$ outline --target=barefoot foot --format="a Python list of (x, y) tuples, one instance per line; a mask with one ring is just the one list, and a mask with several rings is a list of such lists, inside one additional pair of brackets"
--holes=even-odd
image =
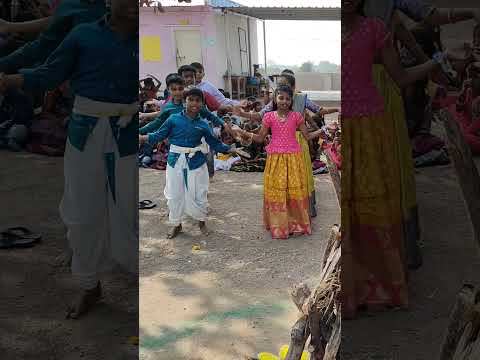
[(78, 299), (74, 303), (73, 305), (68, 308), (66, 318), (69, 319), (77, 319), (86, 313), (100, 300), (101, 296), (101, 288), (99, 281), (95, 288), (87, 290), (83, 290)]
[(180, 224), (179, 226), (173, 227), (168, 231), (167, 235), (167, 239), (172, 239), (176, 237), (182, 230), (182, 225)]
[(205, 222), (203, 221), (199, 221), (199, 227), (200, 231), (204, 236), (208, 236), (209, 234), (210, 233), (208, 228), (207, 227)]

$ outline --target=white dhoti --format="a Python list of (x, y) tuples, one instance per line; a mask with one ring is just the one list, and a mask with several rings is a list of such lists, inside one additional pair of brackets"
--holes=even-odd
[[(126, 126), (137, 111), (136, 104), (128, 105), (103, 103), (77, 97), (73, 113), (98, 118), (81, 151), (68, 140), (64, 158), (64, 171), (65, 183), (64, 194), (60, 207), (61, 216), (68, 230), (68, 239), (72, 254), (72, 273), (79, 281), (79, 285), (86, 290), (96, 286), (99, 273), (108, 269), (117, 264), (130, 272), (138, 273), (138, 171), (136, 154), (120, 157), (118, 143), (119, 139), (112, 129), (112, 120), (115, 131)], [(81, 122), (81, 117), (75, 126), (93, 126)], [(111, 116), (120, 116), (114, 121)]]
[(197, 169), (191, 170), (188, 168), (187, 157), (194, 154), (197, 151), (209, 151), (205, 147), (193, 149), (176, 147), (175, 145), (170, 145), (170, 151), (180, 155), (173, 169), (169, 164), (166, 171), (166, 184), (164, 193), (169, 209), (169, 221), (171, 225), (178, 227), (187, 215), (198, 221), (206, 221), (207, 217), (207, 207), (208, 203), (207, 198), (209, 183), (208, 169), (206, 163)]

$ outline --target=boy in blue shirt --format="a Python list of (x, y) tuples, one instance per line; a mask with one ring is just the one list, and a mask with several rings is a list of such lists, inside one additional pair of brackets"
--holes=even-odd
[(208, 123), (199, 115), (204, 104), (204, 97), (201, 90), (194, 88), (184, 93), (184, 98), (186, 102), (186, 108), (179, 113), (175, 113), (168, 118), (158, 130), (147, 135), (139, 135), (139, 143), (153, 145), (168, 138), (170, 145), (166, 175), (166, 184), (164, 192), (169, 210), (169, 221), (172, 227), (168, 230), (167, 238), (173, 238), (181, 232), (183, 218), (187, 215), (198, 221), (199, 228), (204, 235), (208, 235), (208, 230), (205, 223), (207, 216), (207, 199), (209, 180), (206, 159), (208, 152), (208, 147), (202, 142), (202, 138), (216, 151), (223, 153), (235, 153), (235, 147), (224, 144), (215, 137)]
[[(143, 135), (158, 130), (170, 115), (184, 111), (184, 101), (183, 97), (185, 85), (185, 80), (179, 75), (169, 75), (166, 79), (167, 86), (172, 98), (164, 107), (162, 111), (156, 116), (154, 120), (141, 128), (140, 128), (139, 133)], [(220, 118), (209, 111), (205, 105), (203, 105), (200, 111), (199, 115), (210, 123), (211, 127), (215, 127), (224, 128), (229, 134), (233, 135), (232, 130), (229, 123), (227, 123)], [(214, 174), (214, 155), (213, 151), (210, 151), (207, 157), (207, 163), (210, 180)], [(202, 91), (204, 95), (206, 93)]]
[(30, 92), (42, 91), (55, 88), (68, 79), (75, 98), (74, 109), (69, 121), (68, 136), (64, 159), (64, 194), (60, 207), (61, 216), (68, 230), (67, 236), (72, 253), (72, 273), (78, 281), (81, 289), (79, 298), (68, 311), (67, 317), (77, 318), (90, 309), (101, 297), (99, 273), (116, 263), (133, 273), (138, 273), (138, 174), (137, 165), (138, 137), (138, 4), (130, 0), (111, 0), (111, 13), (96, 22), (80, 25), (74, 28), (42, 65), (33, 69), (22, 69), (19, 74), (2, 75), (0, 79), (0, 90), (4, 92), (8, 88), (23, 89)]

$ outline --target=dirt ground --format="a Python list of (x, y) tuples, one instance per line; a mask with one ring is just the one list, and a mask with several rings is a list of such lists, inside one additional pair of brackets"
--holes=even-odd
[[(290, 299), (289, 292), (294, 285), (302, 281), (314, 284), (320, 273), (322, 256), (331, 226), (339, 221), (339, 208), (329, 175), (316, 175), (316, 185), (319, 216), (313, 221), (314, 235), (286, 240), (272, 240), (269, 234), (264, 231), (262, 224), (262, 173), (217, 172), (210, 188), (209, 199), (210, 210), (209, 223), (213, 233), (203, 238), (191, 223), (178, 238), (171, 240), (165, 238), (168, 214), (163, 195), (165, 176), (164, 171), (140, 170), (140, 198), (154, 200), (159, 206), (151, 210), (143, 210), (140, 215), (141, 237), (140, 315), (141, 359), (146, 360), (212, 359), (219, 360), (243, 359), (243, 355), (255, 355), (262, 351), (277, 353), (281, 346), (289, 342), (290, 329), (297, 318), (297, 311)], [(200, 245), (201, 251), (192, 251), (192, 245)]]
[[(363, 316), (353, 321), (345, 321), (342, 325), (342, 350), (340, 360), (426, 360), (437, 359), (441, 343), (448, 321), (448, 317), (458, 292), (464, 283), (480, 284), (480, 254), (474, 242), (471, 228), (461, 192), (452, 166), (442, 166), (417, 170), (417, 199), (420, 209), (420, 222), (422, 230), (422, 249), (424, 257), (424, 266), (417, 271), (411, 273), (410, 285), (411, 307), (408, 311), (388, 312), (370, 317)], [(480, 168), (480, 158), (476, 162)]]
[[(416, 272), (412, 272), (410, 281), (411, 307), (409, 311), (391, 312), (344, 322), (342, 326), (342, 350), (339, 358), (343, 360), (429, 360), (438, 358), (441, 343), (448, 321), (448, 317), (458, 292), (464, 283), (480, 284), (480, 253), (473, 239), (471, 227), (453, 166), (442, 166), (423, 169), (416, 171), (417, 188), (417, 199), (419, 206), (424, 262), (424, 266)], [(442, 33), (442, 37), (447, 45), (457, 46), (461, 41), (471, 41), (474, 22), (470, 21), (462, 24), (444, 26)], [(477, 2), (466, 0), (459, 0), (454, 3), (446, 0), (428, 1), (439, 7), (476, 7)], [(480, 168), (480, 159), (476, 158), (477, 168)]]
[(114, 360), (126, 360), (137, 359), (138, 347), (128, 343), (128, 337), (138, 335), (138, 289), (137, 282), (120, 273), (105, 275), (103, 284), (104, 298), (97, 308), (82, 320), (65, 320), (65, 310), (74, 295), (69, 269), (57, 265), (57, 258), (66, 247), (65, 230), (58, 214), (58, 206), (63, 190), (63, 159), (39, 156), (31, 154), (0, 151), (0, 200), (2, 207), (0, 214), (0, 227), (25, 226), (43, 235), (43, 241), (31, 249), (0, 250), (0, 359), (5, 360), (95, 360), (99, 359)]

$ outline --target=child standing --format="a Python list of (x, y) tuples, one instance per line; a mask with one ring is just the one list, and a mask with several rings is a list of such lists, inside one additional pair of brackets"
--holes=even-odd
[(396, 123), (391, 113), (385, 110), (385, 100), (376, 88), (372, 74), (375, 58), (379, 58), (389, 74), (399, 87), (404, 87), (426, 77), (440, 66), (441, 56), (437, 55), (435, 61), (429, 61), (421, 65), (405, 69), (401, 65), (385, 24), (376, 19), (365, 18), (362, 14), (363, 0), (352, 0), (342, 3), (342, 175), (341, 181), (342, 265), (341, 283), (342, 319), (354, 318), (361, 308), (380, 309), (397, 307), (408, 308), (408, 294), (406, 250), (406, 233), (404, 211), (405, 189), (402, 183), (400, 150), (396, 143), (397, 132), (395, 128)]
[[(171, 95), (170, 101), (166, 104), (161, 112), (157, 112), (154, 120), (141, 128), (140, 127), (139, 134), (144, 135), (153, 132), (159, 129), (163, 124), (172, 114), (181, 113), (185, 108), (184, 96), (185, 88), (185, 82), (183, 78), (177, 75), (167, 77), (166, 82), (168, 88)], [(217, 116), (211, 113), (204, 104), (201, 108), (199, 113), (200, 117), (210, 122), (214, 127), (225, 127), (227, 131), (230, 131), (230, 126)]]
[(208, 235), (208, 230), (205, 223), (207, 216), (207, 199), (209, 180), (206, 162), (206, 154), (208, 154), (208, 148), (202, 144), (202, 137), (215, 150), (222, 153), (230, 153), (235, 151), (234, 147), (223, 144), (214, 136), (208, 123), (199, 115), (204, 103), (203, 91), (194, 88), (184, 93), (184, 98), (186, 102), (186, 108), (182, 112), (171, 115), (158, 130), (147, 135), (139, 135), (140, 144), (148, 143), (152, 145), (168, 138), (170, 145), (166, 175), (166, 184), (164, 192), (169, 207), (169, 220), (172, 226), (167, 235), (168, 238), (173, 238), (181, 232), (183, 218), (187, 215), (198, 221), (199, 228), (204, 235)]
[(79, 280), (80, 290), (79, 298), (68, 311), (68, 317), (77, 318), (97, 302), (101, 295), (99, 273), (113, 263), (117, 263), (133, 273), (138, 273), (138, 174), (136, 165), (138, 121), (138, 5), (128, 0), (111, 0), (111, 13), (98, 21), (76, 26), (43, 65), (33, 69), (22, 69), (19, 74), (1, 76), (0, 89), (15, 88), (33, 92), (54, 88), (70, 78), (75, 100), (74, 109), (69, 121), (68, 136), (64, 160), (65, 189), (60, 208), (61, 216), (68, 229), (67, 235), (72, 253), (72, 274)]
[(309, 203), (307, 177), (307, 171), (302, 155), (302, 149), (296, 138), (297, 129), (299, 129), (305, 138), (309, 140), (320, 136), (321, 131), (309, 133), (305, 125), (303, 117), (300, 113), (292, 111), (293, 101), (293, 90), (288, 86), (281, 85), (275, 90), (273, 111), (268, 113), (264, 116), (261, 128), (258, 134), (241, 131), (242, 137), (260, 143), (264, 141), (270, 129), (272, 134), (270, 144), (266, 147), (267, 153), (267, 161), (264, 173), (264, 202), (263, 211), (265, 228), (271, 232), (272, 238), (286, 239), (291, 235), (311, 234), (311, 222), (309, 212)]

